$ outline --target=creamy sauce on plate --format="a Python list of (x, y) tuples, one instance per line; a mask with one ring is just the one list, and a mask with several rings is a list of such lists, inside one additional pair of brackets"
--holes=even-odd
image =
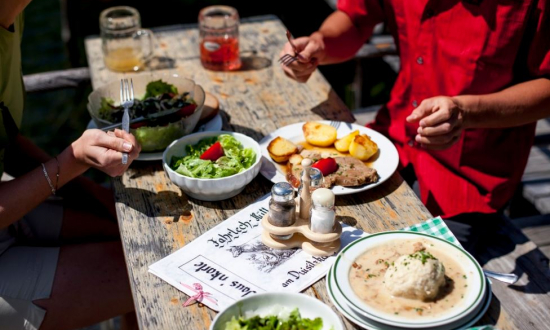
[[(428, 239), (416, 239), (408, 240), (402, 239), (380, 245), (368, 250), (356, 259), (349, 273), (349, 280), (355, 294), (365, 303), (376, 310), (401, 317), (414, 319), (435, 317), (461, 304), (468, 291), (468, 277), (473, 274), (466, 274), (457, 262), (443, 252), (435, 248)], [(413, 254), (417, 243), (421, 243), (427, 250), (445, 266), (445, 284), (441, 287), (437, 296), (432, 300), (426, 301), (392, 296), (385, 286), (385, 272), (390, 267), (408, 267), (407, 262), (398, 265), (394, 263), (400, 256)]]

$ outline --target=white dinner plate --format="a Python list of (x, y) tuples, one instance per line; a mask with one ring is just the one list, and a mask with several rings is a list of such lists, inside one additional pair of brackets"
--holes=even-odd
[[(391, 141), (383, 135), (373, 130), (363, 126), (342, 122), (336, 122), (340, 124), (337, 129), (337, 137), (341, 138), (355, 130), (359, 130), (361, 134), (366, 134), (379, 146), (379, 154), (375, 160), (369, 165), (377, 171), (379, 178), (377, 182), (356, 187), (333, 186), (332, 189), (335, 195), (342, 195), (360, 192), (373, 188), (381, 184), (391, 177), (397, 168), (399, 162), (399, 158), (397, 150)], [(271, 133), (263, 138), (259, 143), (262, 150), (262, 166), (260, 173), (265, 177), (275, 183), (284, 181), (286, 183), (286, 178), (281, 166), (272, 160), (266, 148), (272, 140), (279, 136), (296, 143), (305, 142), (302, 129), (304, 122), (301, 122), (283, 127)], [(332, 123), (329, 121), (317, 121), (326, 124)]]
[[(351, 322), (365, 329), (378, 330), (394, 330), (398, 328), (379, 323), (364, 316), (358, 313), (347, 304), (345, 299), (337, 289), (334, 281), (334, 277), (329, 270), (326, 281), (327, 291), (330, 299), (338, 311)], [(492, 297), (491, 283), (487, 278), (487, 290), (481, 308), (477, 313), (473, 313), (460, 320), (456, 321), (455, 323), (440, 327), (428, 328), (431, 330), (459, 329), (466, 329), (472, 326), (484, 316), (490, 305)]]
[[(223, 123), (221, 115), (218, 113), (216, 116), (206, 123), (200, 126), (194, 130), (194, 132), (217, 131), (221, 131)], [(136, 160), (139, 161), (151, 161), (162, 160), (164, 150), (157, 152), (141, 153)], [(92, 129), (97, 127), (94, 121), (91, 119), (87, 126), (87, 129)]]
[[(430, 328), (444, 326), (459, 321), (471, 314), (478, 312), (485, 296), (486, 289), (486, 280), (482, 269), (472, 256), (462, 248), (446, 240), (422, 233), (401, 231), (391, 231), (373, 234), (355, 241), (344, 248), (337, 256), (331, 270), (336, 285), (334, 289), (342, 295), (350, 308), (356, 312), (372, 320), (395, 327), (412, 328)], [(461, 266), (464, 273), (468, 275), (468, 289), (460, 303), (447, 311), (431, 318), (421, 319), (408, 319), (402, 316), (383, 312), (372, 307), (364, 302), (355, 292), (351, 286), (349, 279), (349, 272), (356, 259), (370, 249), (393, 240), (413, 239), (420, 238), (430, 241), (431, 248), (453, 259)]]

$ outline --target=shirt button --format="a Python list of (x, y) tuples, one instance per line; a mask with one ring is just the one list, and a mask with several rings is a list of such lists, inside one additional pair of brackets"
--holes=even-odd
[(416, 61), (417, 61), (417, 64), (422, 65), (423, 63), (423, 58), (419, 56)]
[(413, 100), (412, 102), (412, 106), (416, 108), (418, 105), (416, 100)]

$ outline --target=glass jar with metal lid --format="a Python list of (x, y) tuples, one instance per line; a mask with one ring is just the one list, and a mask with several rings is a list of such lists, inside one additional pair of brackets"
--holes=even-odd
[[(317, 189), (323, 187), (324, 179), (322, 172), (319, 169), (312, 167), (310, 169), (310, 180), (311, 178), (310, 191), (311, 193)], [(298, 195), (299, 197), (303, 186), (302, 182), (301, 181), (298, 190)], [(303, 171), (301, 171), (300, 175), (300, 179), (302, 177), (303, 173)]]
[[(273, 185), (271, 192), (271, 198), (269, 202), (269, 207), (268, 220), (271, 225), (279, 227), (288, 227), (293, 225), (296, 220), (296, 205), (293, 186), (286, 182), (280, 182)], [(279, 239), (288, 239), (293, 236), (291, 235), (272, 235), (272, 237)]]

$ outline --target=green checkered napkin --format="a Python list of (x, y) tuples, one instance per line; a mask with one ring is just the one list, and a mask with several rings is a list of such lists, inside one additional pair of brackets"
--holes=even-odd
[(431, 235), (440, 238), (444, 239), (459, 246), (461, 246), (456, 238), (449, 229), (440, 216), (425, 221), (425, 222), (408, 227), (400, 229), (404, 231), (409, 231), (418, 232)]
[[(456, 245), (461, 246), (459, 242), (441, 218), (442, 217), (436, 217), (415, 225), (401, 229), (401, 230), (405, 231), (409, 231), (418, 232), (431, 235), (437, 237), (442, 238)], [(495, 328), (489, 325), (480, 326), (468, 328), (467, 330), (494, 330)]]

